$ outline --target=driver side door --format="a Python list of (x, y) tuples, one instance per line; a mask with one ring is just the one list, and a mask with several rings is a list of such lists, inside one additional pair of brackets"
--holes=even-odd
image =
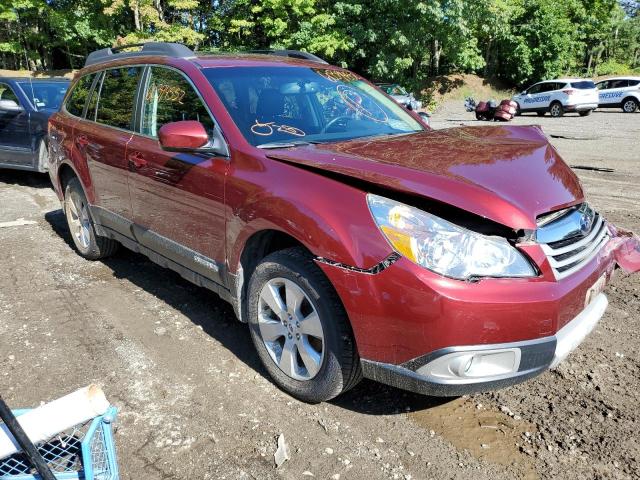
[(158, 131), (164, 124), (185, 120), (198, 120), (211, 135), (216, 127), (213, 118), (195, 87), (188, 78), (176, 69), (157, 65), (146, 68), (138, 109), (139, 115), (135, 133), (127, 147), (126, 157), (130, 173), (129, 181), (133, 212), (135, 235), (140, 244), (165, 258), (218, 283), (222, 283), (225, 254), (224, 182), (229, 163), (229, 158), (210, 154), (183, 152), (171, 152), (163, 150), (158, 141)]
[(33, 151), (31, 145), (31, 137), (29, 117), (29, 113), (24, 102), (21, 102), (19, 98), (11, 86), (7, 83), (2, 82), (0, 85), (0, 100), (7, 100), (12, 101), (23, 108), (21, 111), (0, 110), (0, 166), (19, 167), (31, 167), (33, 163)]

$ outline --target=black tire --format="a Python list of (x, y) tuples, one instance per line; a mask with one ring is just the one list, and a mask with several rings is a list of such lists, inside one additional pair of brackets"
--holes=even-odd
[[(88, 210), (88, 203), (80, 182), (77, 178), (72, 178), (67, 184), (65, 188), (64, 201), (63, 208), (73, 243), (78, 253), (83, 257), (90, 260), (96, 260), (113, 255), (119, 247), (119, 243), (115, 240), (97, 235), (95, 229), (93, 220)], [(86, 208), (87, 221), (86, 225), (88, 233), (84, 238), (87, 240), (85, 245), (79, 235), (75, 233), (77, 229), (74, 225), (73, 215), (71, 205), (75, 200), (81, 203), (82, 207)]]
[(542, 117), (546, 115), (546, 112), (544, 111), (539, 111), (537, 112), (536, 112), (539, 117)]
[(579, 114), (581, 117), (585, 117), (590, 115), (592, 111), (593, 110), (587, 110), (583, 111), (580, 111)]
[(563, 116), (564, 114), (564, 109), (561, 103), (556, 101), (552, 102), (549, 108), (550, 115), (554, 118), (558, 118)]
[[(301, 248), (292, 248), (276, 252), (264, 258), (256, 268), (249, 281), (247, 306), (248, 320), (252, 340), (262, 363), (274, 382), (282, 389), (294, 397), (306, 402), (315, 403), (329, 400), (354, 387), (362, 378), (359, 356), (347, 315), (341, 302), (332, 285), (307, 252)], [(304, 380), (295, 379), (280, 368), (269, 352), (261, 333), (258, 317), (259, 313), (260, 295), (266, 284), (275, 279), (284, 279), (292, 282), (301, 289), (317, 313), (322, 327), (324, 353), (318, 371), (312, 378)], [(301, 358), (297, 352), (296, 361)]]
[(521, 116), (522, 114), (519, 103), (516, 102), (516, 111), (514, 116)]
[(639, 107), (639, 103), (638, 100), (633, 97), (628, 97), (623, 100), (622, 105), (621, 103), (623, 112), (628, 113), (633, 113), (637, 111)]

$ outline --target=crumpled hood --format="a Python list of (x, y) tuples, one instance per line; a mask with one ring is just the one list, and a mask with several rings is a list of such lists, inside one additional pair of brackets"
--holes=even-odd
[(584, 195), (578, 179), (550, 144), (539, 127), (505, 126), (461, 127), (431, 131), (414, 134), (372, 138), (337, 143), (313, 145), (291, 149), (271, 150), (267, 154), (270, 158), (348, 176), (393, 190), (417, 195), (449, 204), (474, 213), (515, 229), (535, 229), (538, 215), (583, 202)]

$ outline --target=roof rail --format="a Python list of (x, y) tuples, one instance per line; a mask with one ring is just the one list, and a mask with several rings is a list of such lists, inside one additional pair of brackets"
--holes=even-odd
[[(131, 44), (117, 47), (100, 49), (89, 54), (85, 62), (85, 67), (110, 60), (140, 56), (155, 55), (172, 57), (177, 58), (187, 58), (194, 57), (195, 53), (183, 44), (163, 42), (148, 42), (146, 43)], [(123, 52), (122, 50), (132, 47), (142, 47), (139, 51)]]
[(263, 50), (252, 50), (247, 53), (251, 53), (273, 55), (294, 58), (302, 59), (324, 64), (329, 64), (325, 60), (313, 54), (306, 52), (296, 50), (278, 49), (267, 49)]

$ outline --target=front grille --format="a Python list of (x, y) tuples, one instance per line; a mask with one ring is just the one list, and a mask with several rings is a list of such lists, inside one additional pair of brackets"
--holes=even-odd
[[(546, 242), (540, 244), (553, 270), (556, 279), (562, 279), (578, 271), (597, 255), (600, 250), (606, 243), (610, 237), (606, 221), (598, 214), (585, 205), (578, 208), (567, 210), (566, 214), (539, 228), (537, 236), (539, 240), (543, 238)], [(580, 221), (586, 216), (591, 222), (590, 228), (584, 232), (580, 230)]]

